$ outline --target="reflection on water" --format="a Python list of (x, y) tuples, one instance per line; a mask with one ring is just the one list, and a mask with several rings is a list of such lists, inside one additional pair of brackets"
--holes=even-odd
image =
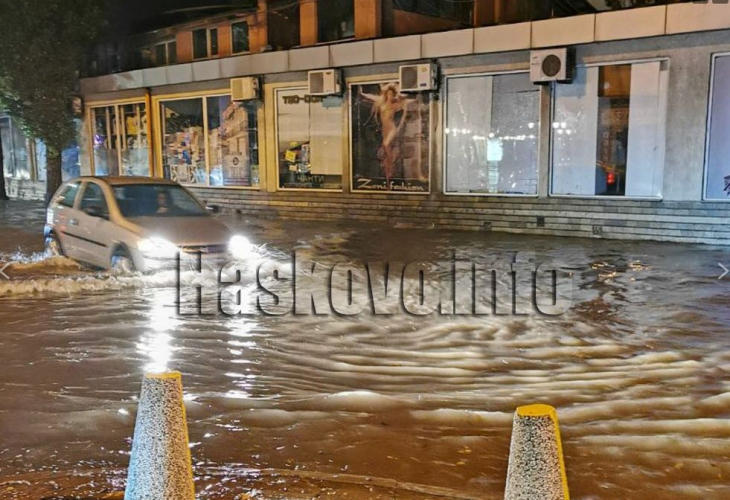
[[(717, 262), (727, 261), (726, 249), (662, 244), (390, 229), (367, 225), (321, 224), (234, 221), (256, 244), (267, 243), (258, 257), (278, 260), (295, 250), (316, 260), (439, 262), (457, 254), (490, 267), (528, 256), (537, 262), (561, 261), (575, 276), (575, 306), (564, 316), (354, 316), (178, 316), (174, 275), (114, 277), (68, 263), (23, 258), (41, 250), (37, 231), (43, 210), (24, 210), (23, 214), (0, 209), (0, 222), (14, 232), (13, 240), (0, 240), (0, 260), (19, 262), (12, 283), (0, 283), (0, 349), (5, 354), (0, 373), (0, 476), (91, 470), (100, 467), (123, 468), (127, 463), (142, 373), (170, 369), (183, 372), (194, 463), (201, 479), (224, 467), (229, 481), (249, 469), (280, 472), (236, 483), (263, 490), (262, 498), (288, 498), (274, 494), (285, 486), (295, 491), (286, 471), (317, 481), (352, 478), (353, 484), (371, 477), (372, 498), (425, 498), (427, 493), (382, 493), (379, 481), (395, 480), (414, 488), (443, 488), (445, 498), (501, 498), (505, 480), (512, 412), (517, 405), (542, 402), (559, 407), (572, 496), (585, 499), (730, 499), (730, 352), (726, 333), (730, 318), (730, 282), (717, 281)], [(359, 499), (355, 490), (341, 484), (326, 490)], [(219, 498), (222, 480), (201, 498)], [(301, 482), (302, 499), (316, 495)], [(252, 283), (243, 283), (243, 297), (251, 297)]]

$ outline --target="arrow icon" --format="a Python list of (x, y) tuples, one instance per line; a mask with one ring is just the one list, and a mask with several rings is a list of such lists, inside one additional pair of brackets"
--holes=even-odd
[(0, 270), (0, 274), (4, 279), (9, 280), (10, 280), (10, 277), (4, 272), (9, 266), (10, 268), (11, 263), (6, 263)]
[(718, 263), (719, 267), (721, 267), (722, 268), (724, 272), (718, 277), (718, 280), (720, 280), (730, 273), (730, 269), (729, 269), (721, 263)]

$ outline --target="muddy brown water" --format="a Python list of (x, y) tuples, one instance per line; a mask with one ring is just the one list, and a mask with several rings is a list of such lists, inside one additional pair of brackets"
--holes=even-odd
[(281, 259), (295, 249), (317, 260), (438, 262), (454, 254), (484, 263), (511, 262), (518, 255), (534, 255), (538, 261), (560, 261), (574, 273), (573, 308), (563, 316), (437, 316), (240, 316), (182, 317), (177, 314), (174, 275), (116, 277), (63, 260), (41, 259), (43, 207), (30, 201), (0, 204), (0, 262), (11, 262), (10, 281), (0, 280), (0, 497), (23, 500), (56, 494), (97, 495), (123, 488), (124, 468), (128, 461), (140, 382), (144, 371), (166, 368), (183, 372), (194, 462), (200, 498), (232, 498), (240, 492), (253, 492), (257, 498), (486, 498), (501, 498), (505, 481), (512, 413), (518, 405), (541, 402), (558, 407), (572, 497), (579, 499), (730, 499), (730, 280), (719, 280), (719, 262), (730, 263), (730, 250), (719, 247), (388, 228), (370, 224), (294, 222), (238, 218), (225, 219), (257, 244), (261, 258)]

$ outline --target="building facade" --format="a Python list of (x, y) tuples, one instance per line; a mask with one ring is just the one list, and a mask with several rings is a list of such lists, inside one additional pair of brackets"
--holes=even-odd
[[(551, 13), (531, 12), (532, 21), (491, 25), (508, 19), (507, 2), (474, 2), (468, 11), (418, 12), (418, 2), (409, 3), (410, 10), (396, 9), (386, 0), (353, 0), (351, 16), (321, 16), (323, 1), (302, 0), (299, 4), (260, 1), (256, 10), (219, 16), (145, 35), (136, 40), (151, 53), (147, 67), (82, 80), (86, 114), (79, 138), (80, 172), (97, 175), (149, 175), (170, 178), (190, 187), (205, 202), (239, 214), (314, 220), (346, 219), (382, 222), (399, 226), (722, 244), (730, 244), (730, 99), (730, 7), (726, 4), (681, 3), (546, 19)], [(552, 47), (571, 47), (576, 54), (572, 82), (533, 85), (529, 72), (531, 51)], [(399, 67), (417, 63), (433, 63), (439, 68), (438, 89), (432, 92), (400, 93)], [(307, 71), (330, 68), (342, 70), (344, 88), (341, 96), (308, 96)], [(230, 79), (245, 76), (260, 76), (264, 92), (258, 101), (232, 101)], [(559, 2), (577, 14), (585, 3)]]

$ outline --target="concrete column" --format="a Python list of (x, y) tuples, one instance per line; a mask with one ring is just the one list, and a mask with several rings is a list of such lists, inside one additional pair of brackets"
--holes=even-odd
[(310, 46), (315, 45), (318, 41), (318, 0), (299, 0), (300, 8), (300, 44), (303, 46)]
[(195, 500), (194, 487), (182, 386), (180, 373), (172, 372), (159, 374), (147, 374), (143, 380), (135, 427), (125, 500)]
[(569, 495), (563, 456), (561, 439), (556, 411), (552, 406), (538, 404), (518, 408), (514, 419), (505, 496), (505, 500), (569, 500)]
[(382, 8), (383, 0), (355, 0), (354, 4), (355, 12), (355, 39), (367, 39), (380, 37), (382, 34)]
[(497, 24), (499, 23), (501, 14), (501, 0), (475, 0), (474, 5), (474, 26), (487, 26)]
[(256, 15), (256, 20), (255, 24), (256, 32), (255, 34), (250, 33), (251, 52), (261, 52), (268, 46), (268, 25), (267, 2), (266, 0), (258, 0), (258, 5)]

